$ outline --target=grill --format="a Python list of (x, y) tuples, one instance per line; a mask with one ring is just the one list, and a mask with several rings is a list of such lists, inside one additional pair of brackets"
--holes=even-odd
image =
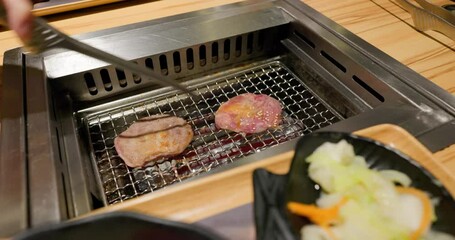
[[(329, 125), (340, 120), (340, 117), (316, 96), (288, 69), (279, 62), (271, 62), (224, 78), (218, 79), (213, 83), (196, 88), (196, 93), (200, 95), (200, 99), (192, 99), (178, 94), (164, 97), (160, 99), (148, 99), (132, 105), (123, 106), (118, 109), (112, 111), (94, 114), (86, 118), (87, 125), (98, 171), (102, 182), (107, 203), (111, 204), (123, 201), (155, 190), (191, 177), (203, 172), (207, 172), (218, 166), (232, 162), (239, 158), (252, 154), (261, 150), (289, 140)], [(195, 139), (187, 149), (179, 156), (161, 160), (156, 163), (152, 163), (145, 167), (133, 169), (126, 166), (115, 150), (113, 140), (131, 124), (142, 117), (150, 116), (155, 114), (167, 114), (181, 117), (190, 123), (195, 133)], [(268, 95), (278, 99), (284, 107), (284, 116), (282, 124), (278, 128), (268, 130), (264, 133), (243, 135), (215, 128), (214, 115), (220, 104), (235, 96), (246, 92)]]
[[(254, 0), (96, 32), (76, 37), (87, 43), (149, 68), (166, 78), (178, 81), (192, 89), (197, 95), (193, 97), (157, 85), (143, 77), (111, 65), (68, 50), (57, 49), (34, 57), (17, 49), (5, 52), (0, 164), (4, 170), (0, 175), (0, 211), (9, 217), (0, 218), (0, 233), (7, 237), (24, 229), (74, 218), (104, 207), (120, 208), (135, 198), (149, 199), (144, 194), (158, 194), (179, 184), (183, 189), (188, 182), (259, 161), (292, 150), (299, 137), (313, 131), (327, 130), (349, 132), (381, 123), (392, 123), (402, 127), (415, 136), (430, 149), (437, 150), (454, 143), (454, 136), (444, 133), (455, 132), (455, 100), (452, 96), (416, 73), (366, 43), (298, 0)], [(141, 168), (129, 168), (118, 155), (113, 144), (115, 138), (137, 120), (155, 114), (169, 114), (184, 118), (191, 126), (195, 134), (193, 140), (182, 154), (152, 162)], [(220, 104), (242, 93), (266, 94), (280, 101), (284, 108), (282, 125), (257, 134), (242, 134), (216, 129), (213, 116)]]

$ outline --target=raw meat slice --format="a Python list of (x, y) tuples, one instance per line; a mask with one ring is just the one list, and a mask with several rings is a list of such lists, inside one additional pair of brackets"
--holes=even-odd
[(167, 156), (174, 156), (182, 153), (192, 140), (193, 136), (193, 132), (191, 126), (183, 119), (178, 117), (166, 115), (154, 115), (152, 116), (143, 118), (138, 120), (134, 123), (126, 130), (119, 135), (114, 141), (115, 148), (120, 157), (124, 160), (127, 165), (131, 167), (139, 167), (144, 165), (148, 162)]
[(245, 93), (238, 96), (234, 97), (221, 105), (215, 114), (215, 125), (219, 128), (241, 133), (258, 133), (277, 126), (281, 123), (281, 118), (282, 106), (279, 101), (269, 96), (262, 94)]

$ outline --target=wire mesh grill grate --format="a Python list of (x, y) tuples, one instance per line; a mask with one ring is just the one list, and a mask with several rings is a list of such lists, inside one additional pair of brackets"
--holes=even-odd
[[(340, 119), (323, 104), (286, 68), (280, 62), (274, 62), (232, 75), (212, 84), (197, 88), (195, 92), (201, 95), (196, 99), (188, 98), (178, 95), (174, 95), (159, 100), (147, 99), (140, 103), (92, 116), (87, 121), (95, 158), (106, 199), (108, 204), (114, 204), (150, 192), (210, 170), (218, 166), (232, 162), (239, 158), (303, 135), (336, 122)], [(150, 163), (142, 168), (129, 168), (118, 155), (114, 146), (114, 139), (137, 119), (149, 116), (154, 114), (168, 114), (182, 117), (192, 126), (194, 133), (194, 138), (192, 142), (182, 154)], [(246, 92), (266, 94), (279, 100), (284, 107), (283, 120), (279, 127), (261, 133), (244, 135), (215, 128), (214, 115), (220, 104), (235, 96)]]

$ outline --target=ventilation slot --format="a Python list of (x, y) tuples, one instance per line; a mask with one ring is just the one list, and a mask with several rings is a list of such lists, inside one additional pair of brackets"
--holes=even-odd
[(120, 87), (126, 87), (127, 85), (126, 76), (124, 71), (120, 69), (115, 68)]
[(325, 51), (321, 51), (321, 55), (323, 56), (338, 68), (343, 72), (345, 73), (346, 72), (346, 68), (340, 63), (337, 61), (327, 53)]
[[(55, 135), (57, 139), (56, 140), (57, 143), (60, 143), (60, 136), (59, 131), (57, 126), (55, 129)], [(62, 155), (62, 151), (60, 150), (61, 151), (57, 151), (59, 156), (58, 155), (61, 164), (63, 164), (63, 160), (64, 160)]]
[(223, 51), (224, 60), (228, 60), (230, 57), (230, 43), (231, 43), (230, 39), (226, 39), (224, 42), (224, 46)]
[(213, 63), (217, 63), (218, 61), (218, 42), (214, 42), (213, 44), (212, 42), (212, 61)]
[(111, 81), (109, 74), (109, 73), (106, 69), (102, 69), (100, 72), (103, 84), (106, 91), (111, 91), (113, 89)]
[(295, 35), (303, 41), (309, 46), (314, 49), (315, 48), (315, 44), (305, 36), (299, 32), (295, 31), (295, 33), (294, 31)]
[(190, 70), (194, 68), (194, 57), (193, 50), (194, 49), (190, 48), (186, 50), (187, 66), (188, 69)]
[(147, 67), (151, 69), (154, 69), (153, 60), (151, 58), (147, 58), (145, 61), (146, 68)]
[(253, 51), (253, 33), (249, 33), (247, 36), (247, 54), (251, 54)]
[(206, 49), (205, 45), (203, 45), (199, 47), (199, 52), (200, 62), (200, 66), (205, 66), (206, 64)]
[(181, 62), (180, 53), (178, 52), (174, 52), (173, 55), (174, 66), (174, 70), (176, 73), (180, 73), (181, 71)]
[(98, 92), (93, 76), (91, 73), (85, 73), (84, 76), (85, 81), (90, 94), (92, 95), (96, 95)]
[(366, 83), (355, 75), (352, 78), (355, 82), (365, 89), (371, 94), (379, 100), (379, 101), (384, 102), (385, 100), (383, 96), (379, 93), (376, 91)]
[(235, 55), (236, 57), (240, 57), (241, 53), (242, 45), (242, 38), (243, 37), (239, 36), (236, 38), (235, 51)]
[(164, 75), (168, 75), (168, 70), (167, 59), (166, 55), (160, 55), (159, 59), (161, 72)]

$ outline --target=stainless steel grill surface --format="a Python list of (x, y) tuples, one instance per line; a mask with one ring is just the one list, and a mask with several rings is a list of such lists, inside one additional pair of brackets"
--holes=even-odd
[[(140, 103), (124, 106), (119, 109), (89, 116), (87, 122), (96, 163), (104, 190), (107, 203), (114, 204), (158, 189), (194, 176), (202, 172), (207, 172), (218, 166), (232, 162), (239, 158), (292, 139), (336, 122), (341, 119), (333, 112), (327, 106), (306, 88), (302, 82), (283, 65), (279, 62), (274, 61), (233, 75), (228, 76), (219, 81), (196, 89), (196, 93), (200, 94), (198, 100), (181, 95), (174, 95), (159, 99), (147, 99)], [(185, 118), (191, 125), (195, 134), (194, 140), (184, 152), (177, 157), (161, 159), (157, 162), (153, 162), (142, 168), (129, 169), (114, 149), (114, 139), (123, 131), (136, 120), (154, 114), (168, 114)], [(220, 104), (235, 96), (246, 92), (266, 94), (279, 100), (284, 107), (284, 118), (280, 127), (257, 134), (249, 134), (245, 135), (215, 128), (214, 115)]]

